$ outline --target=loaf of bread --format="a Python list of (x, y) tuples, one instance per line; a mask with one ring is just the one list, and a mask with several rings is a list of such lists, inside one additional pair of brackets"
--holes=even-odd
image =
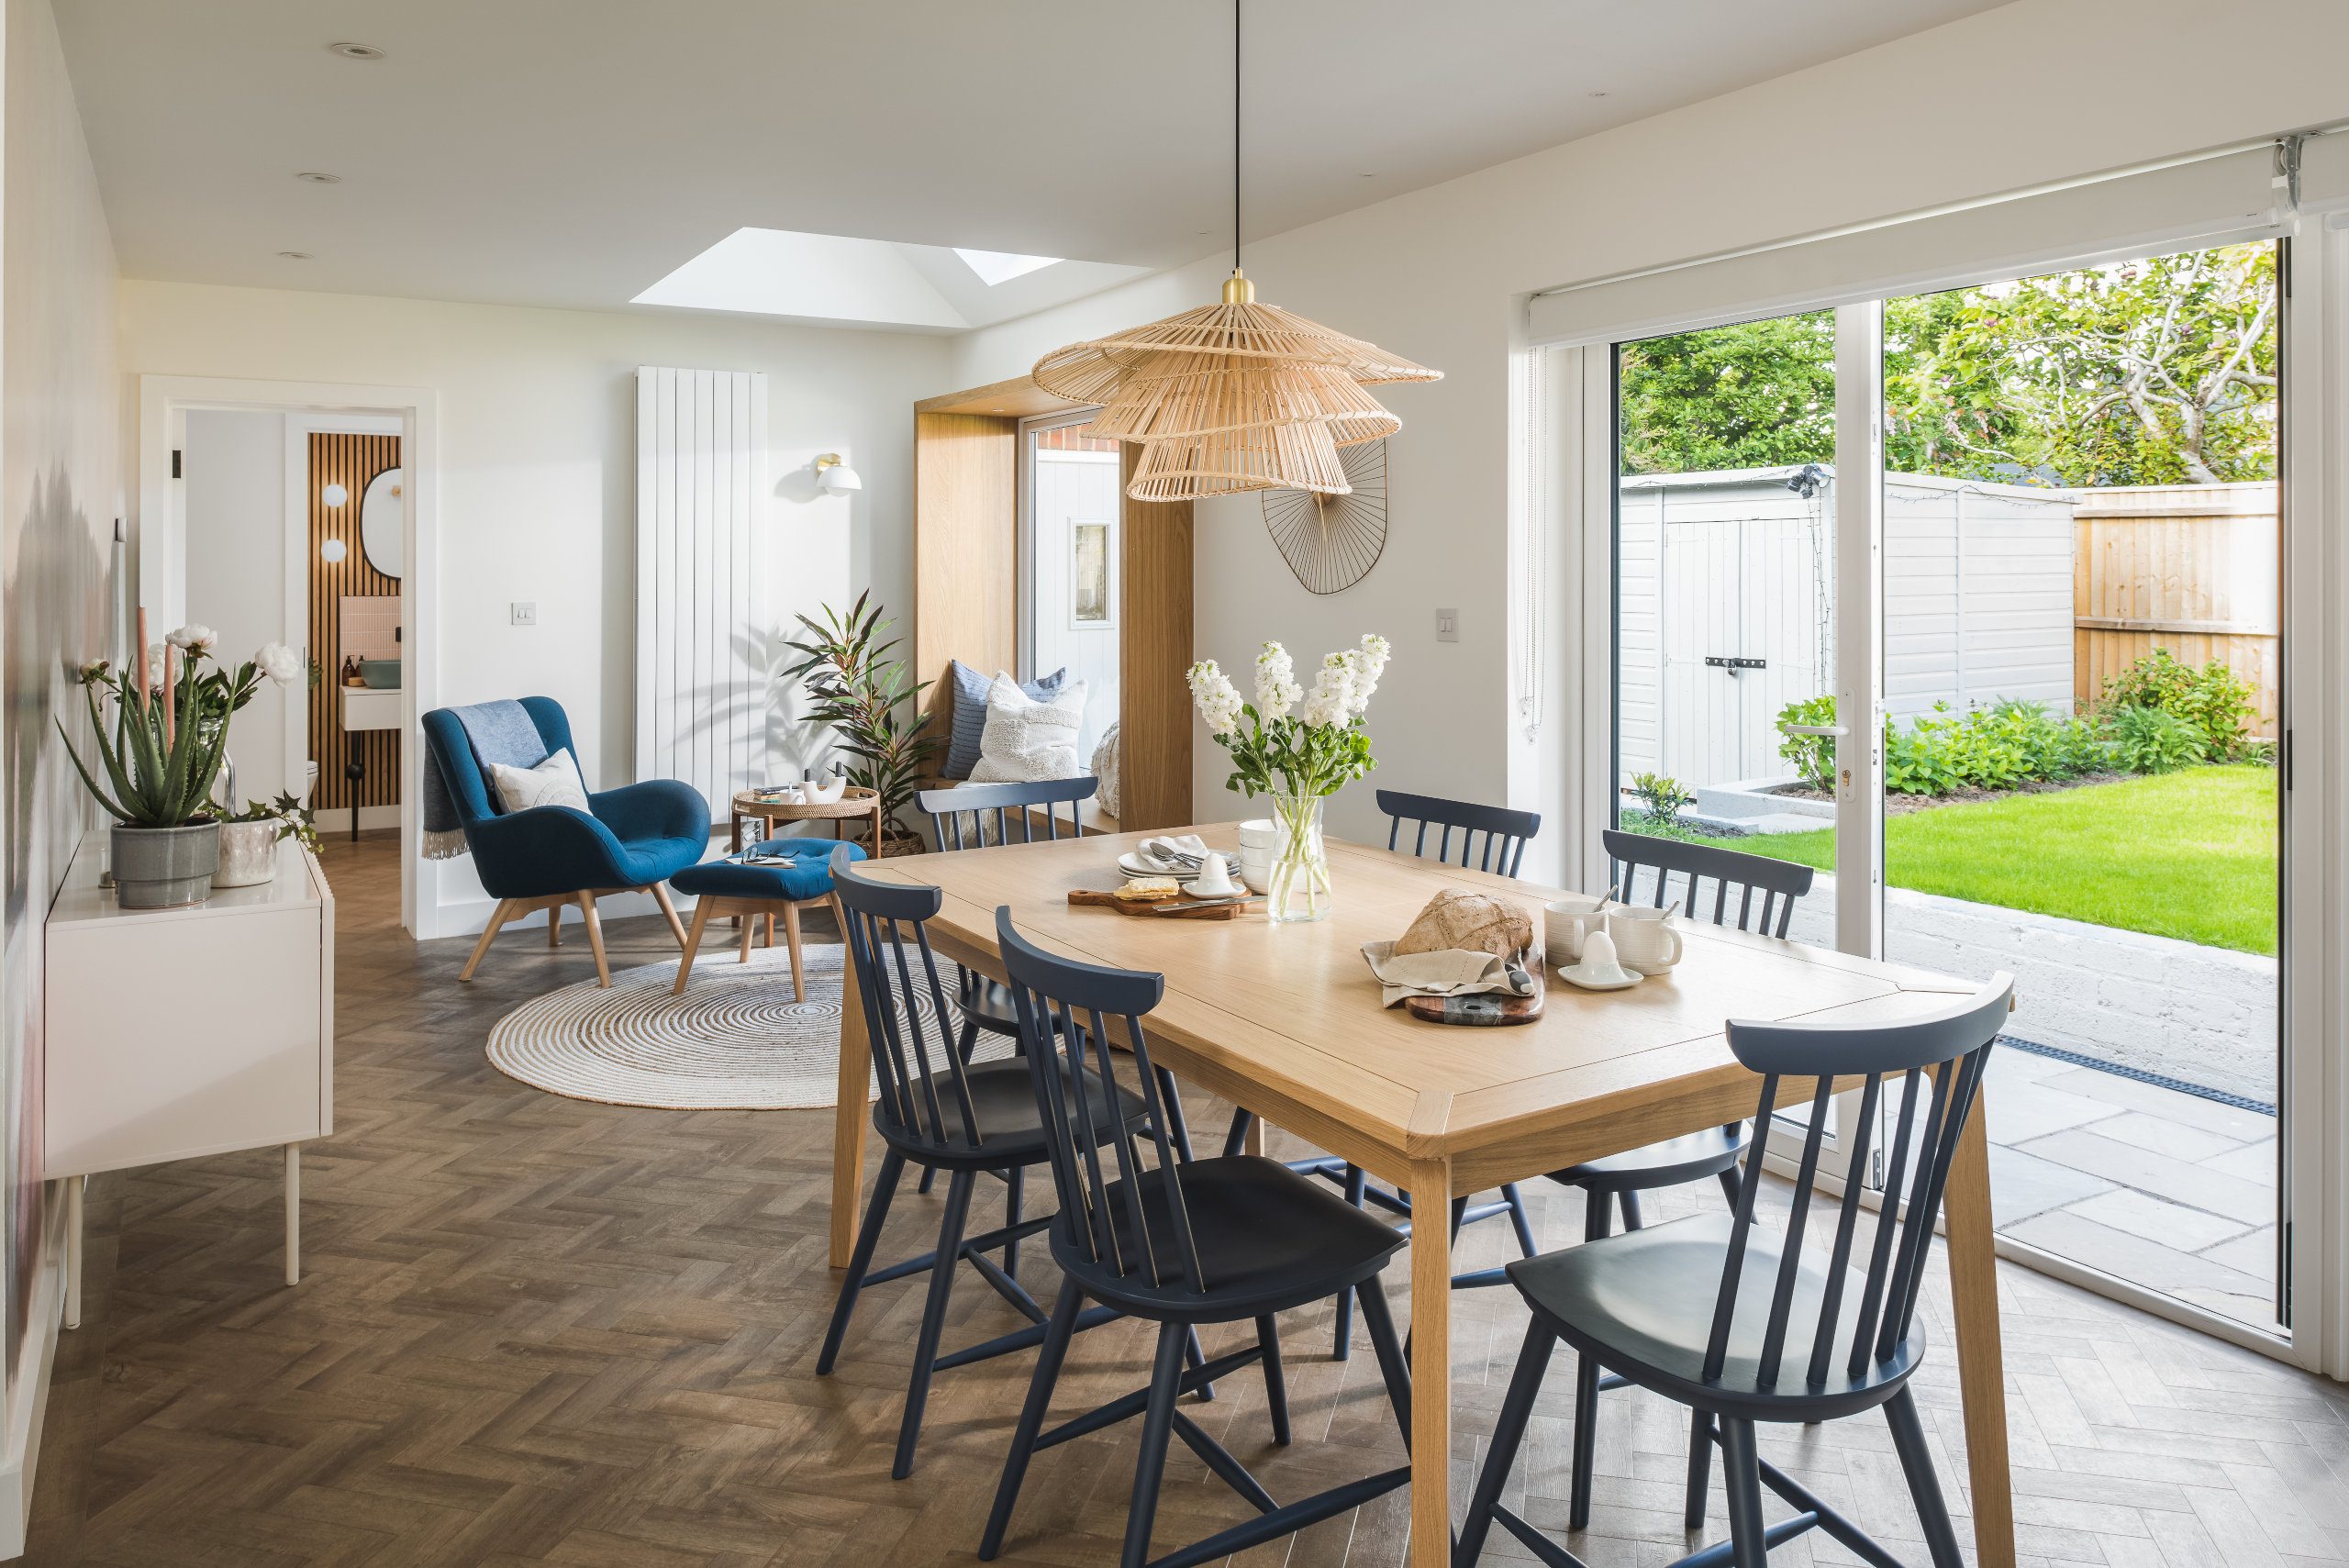
[(1478, 951), (1507, 958), (1526, 949), (1535, 939), (1531, 917), (1514, 904), (1489, 895), (1459, 889), (1449, 889), (1436, 895), (1417, 917), (1392, 950), (1398, 955), (1449, 950)]

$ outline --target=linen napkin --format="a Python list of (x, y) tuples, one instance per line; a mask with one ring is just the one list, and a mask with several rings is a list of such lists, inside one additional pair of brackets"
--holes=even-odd
[(1176, 835), (1144, 839), (1137, 849), (1141, 859), (1166, 872), (1197, 873), (1208, 851), (1202, 839), (1197, 835)]
[(1392, 1009), (1412, 995), (1446, 996), (1503, 992), (1517, 995), (1531, 995), (1536, 983), (1522, 965), (1512, 972), (1510, 962), (1486, 951), (1457, 949), (1431, 951), (1404, 955), (1395, 954), (1393, 940), (1364, 943), (1362, 951), (1383, 988), (1383, 1006)]

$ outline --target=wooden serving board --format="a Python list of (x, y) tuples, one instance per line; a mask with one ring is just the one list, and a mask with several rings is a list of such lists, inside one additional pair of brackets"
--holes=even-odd
[(1520, 996), (1491, 993), (1448, 997), (1415, 996), (1405, 998), (1404, 1006), (1413, 1018), (1432, 1023), (1475, 1027), (1502, 1027), (1529, 1024), (1542, 1017), (1546, 995), (1546, 984), (1539, 960), (1528, 966), (1536, 985), (1531, 995)]
[(1110, 892), (1092, 889), (1071, 890), (1066, 897), (1071, 906), (1108, 906), (1127, 916), (1201, 920), (1231, 920), (1261, 910), (1263, 899), (1253, 896), (1242, 902), (1200, 905), (1183, 895), (1155, 902), (1122, 901)]

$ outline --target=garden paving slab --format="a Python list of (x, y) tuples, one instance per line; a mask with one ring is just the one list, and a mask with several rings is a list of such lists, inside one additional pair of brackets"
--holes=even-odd
[(2240, 1221), (2223, 1218), (2132, 1189), (2117, 1188), (2069, 1206), (2068, 1211), (2161, 1245), (2210, 1257), (2211, 1248), (2245, 1233), (2250, 1227)]
[(2009, 1229), (2008, 1233), (2016, 1240), (2157, 1291), (2181, 1295), (2189, 1290), (2200, 1293), (2199, 1299), (2215, 1296), (2257, 1304), (2265, 1309), (2271, 1289), (2270, 1282), (2257, 1275), (2150, 1241), (2064, 1209), (2038, 1215)]
[(2199, 1254), (2207, 1260), (2266, 1278), (2272, 1275), (2276, 1263), (2277, 1226), (2269, 1225), (2245, 1233), (2216, 1246), (2204, 1250)]
[(1989, 1151), (1994, 1225), (2002, 1229), (2032, 1215), (2062, 1207), (2099, 1195), (2121, 1190), (2103, 1177), (1993, 1142)]
[[(2207, 1165), (2213, 1159), (2243, 1147), (2243, 1140), (2214, 1132), (2179, 1119), (2165, 1108), (2160, 1115), (2132, 1110), (2098, 1121), (2094, 1130), (2101, 1136), (2112, 1138), (2168, 1156)], [(2040, 1091), (2051, 1094), (2059, 1092), (2051, 1089)]]
[(2264, 1112), (2249, 1110), (2085, 1065), (2045, 1081), (2051, 1087), (2139, 1110), (2245, 1141), (2276, 1135), (2277, 1118)]
[(2244, 1145), (2226, 1153), (2199, 1162), (2204, 1167), (2231, 1176), (2272, 1184), (2277, 1181), (2278, 1145), (2277, 1138), (2271, 1136), (2257, 1142)]
[(2245, 1181), (2099, 1135), (2088, 1129), (2061, 1131), (2024, 1145), (2022, 1151), (2157, 1196), (2254, 1225), (2273, 1219), (2277, 1208), (2274, 1186)]

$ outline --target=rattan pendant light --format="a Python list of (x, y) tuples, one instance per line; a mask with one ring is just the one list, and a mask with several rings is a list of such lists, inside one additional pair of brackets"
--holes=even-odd
[(1275, 487), (1343, 495), (1350, 488), (1336, 449), (1392, 435), (1401, 422), (1361, 388), (1364, 383), (1441, 380), (1441, 373), (1256, 299), (1240, 266), (1240, 0), (1234, 0), (1234, 268), (1218, 303), (1105, 338), (1056, 350), (1035, 363), (1032, 379), (1046, 393), (1103, 407), (1086, 433), (1143, 446), (1128, 494), (1140, 501), (1170, 501)]

